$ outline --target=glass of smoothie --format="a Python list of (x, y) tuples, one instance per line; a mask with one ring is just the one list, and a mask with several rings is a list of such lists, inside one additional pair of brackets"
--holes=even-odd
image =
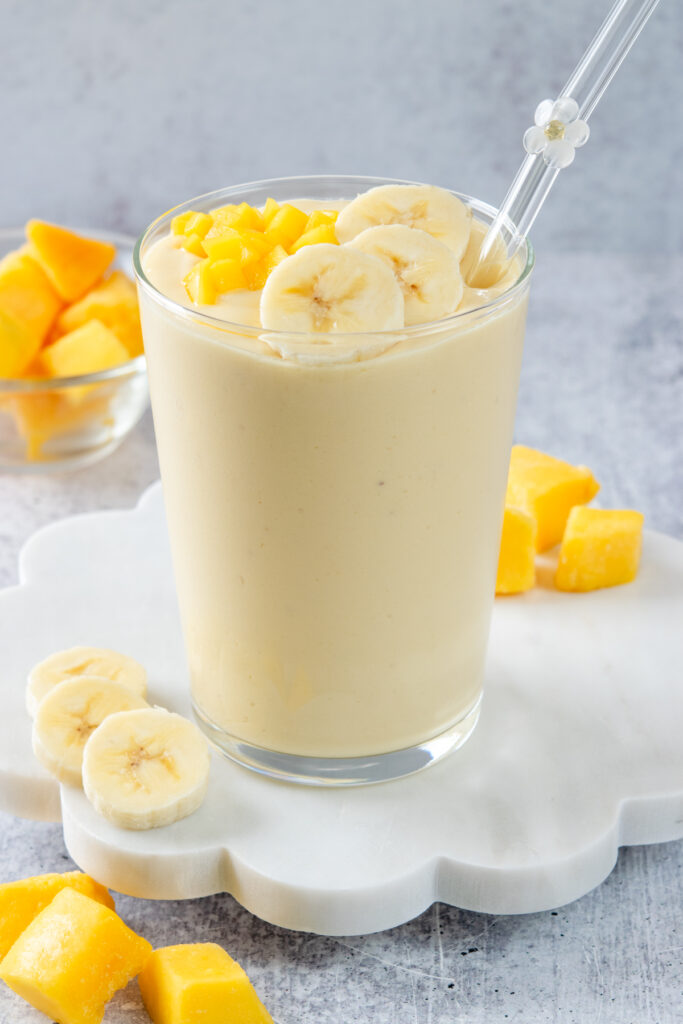
[(187, 202), (156, 220), (137, 243), (135, 261), (162, 482), (195, 715), (208, 737), (230, 758), (268, 775), (325, 786), (385, 781), (419, 770), (463, 743), (475, 727), (479, 713), (533, 255), (527, 242), (512, 265), (499, 264), (477, 290), (462, 283), (496, 211), (478, 200), (426, 186), (371, 178), (318, 176), (264, 181), (222, 190)]

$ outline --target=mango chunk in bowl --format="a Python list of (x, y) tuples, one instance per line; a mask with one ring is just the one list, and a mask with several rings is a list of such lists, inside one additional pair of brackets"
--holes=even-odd
[(132, 264), (133, 238), (98, 230), (66, 229), (32, 220), (24, 228), (0, 229), (0, 471), (37, 473), (81, 467), (95, 462), (114, 450), (142, 416), (150, 401)]

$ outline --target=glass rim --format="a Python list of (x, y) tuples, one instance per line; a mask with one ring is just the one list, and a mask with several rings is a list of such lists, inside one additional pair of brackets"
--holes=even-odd
[(0, 393), (17, 392), (30, 392), (57, 391), (70, 388), (96, 384), (128, 377), (138, 376), (146, 372), (146, 360), (144, 355), (140, 355), (107, 369), (85, 374), (60, 377), (38, 377), (0, 378)]
[[(5, 393), (13, 392), (21, 393), (53, 391), (102, 382), (127, 376), (137, 375), (146, 370), (146, 360), (142, 354), (113, 367), (91, 373), (59, 377), (0, 377), (0, 392)], [(64, 225), (70, 230), (114, 244), (118, 251), (121, 246), (133, 252), (137, 241), (134, 237), (121, 232), (68, 225)], [(21, 227), (0, 227), (0, 246), (4, 242), (25, 240), (25, 228)]]
[[(213, 190), (194, 197), (171, 208), (153, 220), (137, 239), (133, 252), (134, 271), (140, 285), (161, 305), (174, 314), (226, 333), (238, 333), (258, 338), (264, 334), (274, 338), (286, 338), (302, 343), (318, 336), (313, 332), (273, 330), (259, 326), (249, 325), (214, 316), (180, 303), (166, 295), (152, 283), (143, 270), (141, 256), (143, 247), (152, 233), (179, 213), (214, 202), (251, 191), (272, 186), (319, 182), (364, 183), (360, 191), (382, 185), (420, 185), (424, 183), (401, 179), (356, 175), (313, 174), (264, 179)], [(535, 263), (535, 253), (529, 238), (525, 237), (523, 246), (527, 256), (517, 278), (505, 291), (486, 302), (441, 319), (390, 330), (372, 331), (340, 332), (332, 335), (336, 342), (357, 338), (396, 339), (397, 335), (406, 339), (445, 329), (475, 318), (483, 312), (489, 313), (502, 306), (519, 293), (531, 274)], [(498, 211), (488, 203), (451, 189), (445, 189), (467, 204), (475, 212), (485, 213), (492, 221)], [(514, 234), (515, 226), (510, 221), (505, 227)], [(299, 198), (310, 198), (304, 194)]]

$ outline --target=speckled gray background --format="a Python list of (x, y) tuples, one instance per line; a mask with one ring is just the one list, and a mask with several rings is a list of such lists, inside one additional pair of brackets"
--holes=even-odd
[[(577, 0), (560, 6), (539, 0), (393, 0), (214, 2), (207, 0), (0, 0), (0, 224), (15, 224), (33, 215), (136, 232), (156, 213), (206, 188), (267, 176), (321, 171), (378, 174), (429, 180), (498, 201), (521, 156), (521, 136), (539, 99), (558, 90), (609, 5), (607, 0)], [(683, 372), (682, 85), (683, 4), (664, 0), (592, 120), (593, 138), (562, 177), (533, 234), (540, 259), (531, 298), (516, 439), (591, 465), (600, 480), (605, 505), (640, 507), (649, 526), (683, 538)], [(683, 939), (681, 932), (683, 842), (622, 850), (615, 871), (600, 888), (555, 913), (496, 918), (436, 905), (415, 921), (375, 936), (328, 939), (272, 928), (243, 911), (227, 894), (181, 904), (119, 899), (122, 916), (156, 945), (213, 938), (243, 963), (279, 1024), (676, 1024), (683, 1019)], [(0, 477), (0, 587), (15, 583), (18, 548), (38, 526), (75, 511), (131, 506), (158, 470), (150, 415), (112, 457), (88, 470), (56, 477)], [(0, 880), (69, 867), (59, 826), (29, 823), (0, 814)], [(142, 1024), (147, 1019), (134, 984), (109, 1006), (105, 1024)], [(47, 1020), (0, 986), (0, 1024), (35, 1024)]]
[[(0, 109), (1, 113), (0, 224), (13, 224), (38, 214), (61, 221), (116, 228), (136, 233), (156, 214), (202, 191), (259, 178), (313, 172), (374, 174), (434, 182), (499, 203), (522, 155), (521, 138), (540, 99), (557, 93), (609, 7), (609, 0), (577, 0), (559, 5), (535, 0), (103, 0), (0, 0)], [(533, 235), (538, 248), (679, 252), (683, 247), (683, 134), (679, 128), (683, 97), (683, 16), (679, 0), (663, 0), (592, 118), (593, 137), (560, 180)]]

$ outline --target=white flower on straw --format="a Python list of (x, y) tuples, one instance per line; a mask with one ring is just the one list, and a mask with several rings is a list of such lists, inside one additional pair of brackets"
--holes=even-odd
[(536, 108), (534, 119), (535, 125), (527, 129), (523, 138), (524, 147), (528, 153), (533, 155), (542, 154), (546, 164), (555, 169), (562, 169), (570, 165), (574, 159), (575, 149), (585, 144), (590, 134), (589, 126), (584, 121), (577, 119), (579, 109), (576, 101), (570, 97), (561, 97), (557, 100), (545, 99)]

